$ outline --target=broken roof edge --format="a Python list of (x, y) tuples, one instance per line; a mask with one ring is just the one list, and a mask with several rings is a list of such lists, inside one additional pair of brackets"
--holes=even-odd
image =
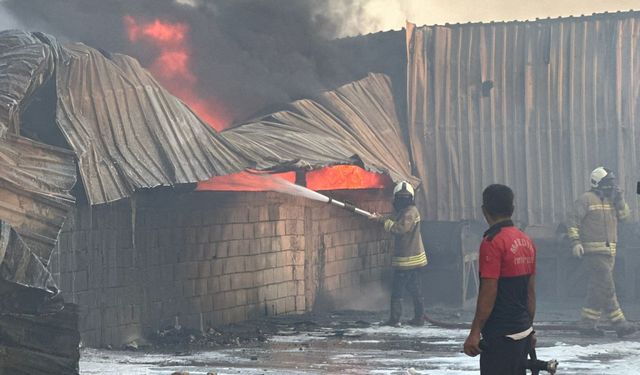
[[(242, 143), (246, 146), (243, 151), (258, 163), (255, 169), (275, 173), (303, 170), (308, 171), (339, 165), (351, 165), (359, 167), (366, 171), (385, 175), (395, 182), (406, 180), (417, 186), (421, 184), (420, 180), (411, 174), (407, 147), (402, 138), (402, 132), (393, 99), (390, 77), (385, 74), (369, 72), (364, 78), (346, 83), (334, 89), (321, 91), (312, 97), (295, 100), (285, 105), (285, 109), (257, 117), (224, 130), (220, 134), (234, 143)], [(389, 152), (389, 141), (398, 152)], [(299, 144), (295, 150), (290, 144), (297, 140)], [(310, 151), (305, 154), (300, 147)]]

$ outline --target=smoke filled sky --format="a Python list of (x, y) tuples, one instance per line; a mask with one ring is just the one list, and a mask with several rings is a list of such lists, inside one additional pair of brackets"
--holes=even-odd
[[(362, 78), (369, 72), (385, 73), (392, 78), (396, 92), (403, 93), (405, 57), (403, 33), (390, 33), (369, 38), (336, 41), (332, 39), (404, 27), (406, 20), (420, 24), (438, 24), (474, 21), (520, 20), (586, 14), (597, 12), (640, 9), (640, 0), (290, 0), (0, 0), (0, 29), (19, 28), (50, 33), (63, 41), (81, 42), (108, 51), (128, 54), (136, 58), (158, 78), (163, 85), (194, 108), (206, 108), (210, 124), (218, 121), (222, 128), (280, 108), (293, 100), (312, 97), (319, 92)], [(146, 28), (159, 24), (185, 33), (178, 44), (168, 41), (150, 40)]]
[[(370, 0), (361, 3), (368, 23), (347, 24), (342, 31), (345, 35), (403, 28), (406, 20), (418, 24), (432, 24), (524, 20), (552, 17), (577, 15), (628, 10), (632, 9), (640, 10), (640, 0), (536, 0), (532, 1), (518, 0)], [(350, 1), (334, 0), (340, 3), (345, 3)]]

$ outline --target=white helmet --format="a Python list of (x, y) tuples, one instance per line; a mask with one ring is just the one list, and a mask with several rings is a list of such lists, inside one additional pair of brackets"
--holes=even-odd
[(411, 196), (411, 198), (414, 198), (414, 189), (411, 185), (411, 184), (405, 181), (399, 181), (394, 188), (393, 192), (394, 196), (398, 194), (406, 194)]
[(610, 178), (614, 178), (614, 176), (612, 172), (608, 169), (604, 167), (598, 167), (591, 172), (590, 179), (591, 187), (594, 188), (598, 188), (603, 180), (608, 177)]

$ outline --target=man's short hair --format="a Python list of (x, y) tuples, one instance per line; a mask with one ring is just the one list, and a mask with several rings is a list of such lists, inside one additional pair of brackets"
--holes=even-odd
[(499, 184), (492, 184), (483, 191), (483, 206), (488, 214), (494, 217), (512, 217), (514, 210), (514, 192), (507, 186)]

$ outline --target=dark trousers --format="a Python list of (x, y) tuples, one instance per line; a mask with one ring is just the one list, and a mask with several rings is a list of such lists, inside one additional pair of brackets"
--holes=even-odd
[(412, 299), (414, 307), (414, 318), (419, 318), (421, 319), (424, 312), (423, 301), (421, 290), (421, 275), (422, 267), (409, 270), (394, 270), (392, 285), (391, 298), (392, 320), (399, 320), (402, 314), (401, 307), (401, 302), (405, 290), (407, 291)]
[(481, 375), (526, 375), (527, 358), (530, 350), (530, 344), (531, 336), (520, 340), (515, 340), (502, 336), (492, 338), (485, 338), (486, 347), (480, 355), (480, 371)]

